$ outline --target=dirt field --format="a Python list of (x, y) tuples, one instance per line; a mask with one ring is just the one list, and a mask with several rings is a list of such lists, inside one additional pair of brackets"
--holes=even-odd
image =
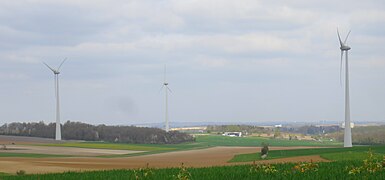
[(58, 143), (69, 142), (64, 140), (62, 141), (57, 141), (53, 139), (45, 138), (32, 137), (16, 136), (10, 136), (0, 135), (0, 144), (7, 144), (5, 145), (14, 144), (29, 144), (52, 143)]
[[(211, 166), (234, 165), (235, 163), (227, 163), (234, 155), (239, 154), (257, 152), (261, 150), (257, 147), (213, 147), (213, 148), (194, 150), (173, 152), (158, 154), (120, 158), (101, 158), (89, 157), (75, 158), (71, 157), (67, 158), (24, 158), (6, 157), (0, 158), (0, 168), (2, 172), (10, 173), (14, 173), (18, 170), (24, 170), (28, 173), (36, 173), (59, 172), (69, 171), (92, 170), (137, 168), (144, 167), (148, 162), (150, 167), (158, 168), (173, 167), (179, 167), (182, 162), (188, 167), (204, 167)], [(305, 156), (301, 157), (297, 157), (262, 161), (264, 163), (271, 163), (312, 161), (327, 161), (317, 156)], [(271, 147), (270, 150), (285, 149), (289, 149), (310, 148), (308, 147)]]
[(7, 145), (7, 150), (1, 150), (0, 148), (0, 154), (1, 152), (10, 153), (23, 153), (44, 154), (62, 155), (79, 156), (93, 156), (110, 155), (129, 154), (134, 153), (145, 152), (143, 151), (139, 151), (121, 150), (99, 149), (80, 148), (72, 147), (55, 147), (43, 146), (21, 145)]
[(69, 141), (65, 140), (61, 141), (57, 141), (52, 139), (44, 138), (29, 137), (15, 136), (8, 136), (0, 135), (0, 148), (2, 148), (2, 145), (6, 145), (7, 150), (0, 149), (0, 154), (1, 152), (10, 153), (22, 153), (45, 154), (59, 155), (82, 156), (92, 156), (111, 155), (115, 155), (137, 153), (144, 151), (117, 150), (103, 149), (78, 148), (74, 147), (59, 147), (39, 146), (35, 146), (41, 144), (49, 144), (71, 142), (80, 142), (78, 141)]

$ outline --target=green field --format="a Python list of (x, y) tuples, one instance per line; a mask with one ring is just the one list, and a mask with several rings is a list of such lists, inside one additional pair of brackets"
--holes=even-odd
[[(300, 156), (315, 155), (319, 155), (325, 159), (334, 160), (361, 160), (366, 157), (370, 148), (379, 158), (385, 155), (385, 146), (356, 146), (351, 148), (322, 148), (308, 149), (286, 150), (271, 150), (268, 155), (268, 159), (273, 159), (291, 157)], [(237, 155), (232, 159), (228, 162), (248, 162), (256, 160), (261, 160), (259, 151), (258, 153), (245, 154), (241, 154)]]
[(336, 161), (338, 162), (320, 163), (310, 163), (296, 164), (290, 163), (265, 166), (243, 165), (218, 167), (198, 168), (180, 168), (158, 169), (125, 170), (93, 171), (95, 172), (71, 172), (52, 174), (33, 175), (11, 176), (4, 175), (0, 179), (35, 179), (43, 179), (47, 180), (54, 179), (120, 179), (147, 179), (151, 180), (176, 179), (185, 179), (214, 180), (219, 179), (223, 180), (232, 179), (242, 180), (253, 179), (333, 179), (385, 179), (385, 167), (381, 167), (374, 172), (368, 172), (365, 170), (356, 174), (349, 174), (353, 166), (358, 167), (364, 166), (362, 161)]
[[(322, 154), (320, 155), (322, 158), (334, 161), (338, 161), (355, 160), (363, 160), (367, 158), (368, 154), (365, 150), (365, 152), (361, 152), (347, 151), (347, 152), (329, 153)], [(375, 159), (382, 159), (385, 154), (381, 153), (375, 153), (374, 156)]]
[(295, 140), (275, 139), (259, 137), (232, 137), (217, 135), (203, 135), (201, 136), (196, 136), (196, 142), (199, 143), (214, 146), (256, 146), (260, 147), (263, 142), (268, 144), (271, 146), (342, 146), (342, 143), (338, 142), (332, 142), (328, 141), (320, 142), (316, 141), (300, 140)]
[(0, 178), (3, 176), (10, 176), (10, 175), (6, 173), (0, 172)]
[(258, 137), (231, 137), (216, 135), (200, 135), (196, 137), (196, 141), (191, 143), (173, 144), (131, 144), (117, 143), (95, 142), (75, 142), (52, 144), (43, 144), (43, 146), (75, 147), (86, 148), (114, 149), (119, 150), (147, 151), (168, 152), (166, 151), (184, 150), (200, 148), (204, 148), (216, 146), (253, 146), (260, 147), (262, 142), (267, 143), (271, 146), (340, 146), (342, 143), (328, 142), (307, 141), (293, 140), (287, 140), (273, 139)]

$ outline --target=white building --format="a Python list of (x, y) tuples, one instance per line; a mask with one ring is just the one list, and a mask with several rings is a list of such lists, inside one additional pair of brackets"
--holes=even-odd
[(238, 137), (242, 137), (242, 132), (224, 132), (224, 134), (222, 134), (223, 136)]

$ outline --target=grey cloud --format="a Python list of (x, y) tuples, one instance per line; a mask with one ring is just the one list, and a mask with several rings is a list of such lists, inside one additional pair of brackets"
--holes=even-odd
[(382, 46), (385, 42), (384, 36), (385, 28), (383, 21), (385, 3), (381, 1), (307, 1), (303, 0), (287, 1), (134, 1), (57, 1), (39, 0), (35, 1), (0, 1), (0, 81), (4, 88), (0, 89), (2, 101), (0, 122), (41, 120), (50, 121), (53, 117), (53, 75), (40, 63), (58, 64), (62, 58), (68, 57), (68, 61), (63, 66), (61, 80), (63, 119), (74, 119), (92, 123), (124, 124), (142, 122), (163, 122), (163, 95), (158, 92), (163, 80), (163, 65), (167, 63), (170, 86), (174, 91), (170, 99), (170, 111), (171, 121), (243, 121), (341, 120), (343, 111), (343, 98), (339, 82), (339, 50), (336, 32), (338, 26), (343, 34), (352, 29), (349, 45), (353, 46), (351, 53), (352, 117), (360, 117), (356, 120), (385, 120), (380, 107), (384, 107), (384, 85), (377, 82), (384, 82), (383, 70), (384, 66)]

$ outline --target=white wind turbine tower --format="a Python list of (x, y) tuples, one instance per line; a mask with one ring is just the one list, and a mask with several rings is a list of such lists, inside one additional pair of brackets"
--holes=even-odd
[(345, 54), (345, 102), (345, 120), (344, 139), (344, 147), (352, 147), (352, 139), (351, 130), (350, 111), (350, 106), (349, 87), (349, 79), (348, 56), (348, 52), (351, 48), (346, 44), (346, 42), (350, 33), (350, 30), (346, 37), (344, 41), (342, 42), (338, 29), (337, 28), (337, 32), (340, 44), (341, 55), (340, 74), (340, 82), (341, 80), (341, 74), (343, 59), (343, 55), (345, 51)]
[(169, 132), (169, 127), (168, 110), (168, 92), (172, 92), (170, 88), (168, 86), (168, 82), (166, 80), (166, 64), (164, 67), (164, 80), (163, 85), (161, 91), (164, 87), (165, 93), (165, 131), (168, 132)]
[(59, 94), (59, 77), (60, 71), (59, 71), (61, 67), (66, 60), (68, 58), (65, 58), (58, 67), (57, 69), (54, 69), (44, 62), (43, 62), (54, 74), (55, 83), (55, 87), (56, 105), (56, 131), (55, 140), (61, 140), (61, 134), (60, 117), (60, 111)]

